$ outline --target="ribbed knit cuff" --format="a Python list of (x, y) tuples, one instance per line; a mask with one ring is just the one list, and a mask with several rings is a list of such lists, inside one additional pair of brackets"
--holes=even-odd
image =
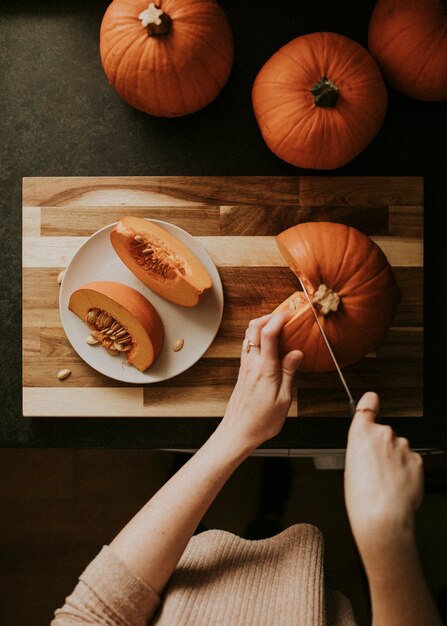
[(139, 577), (129, 570), (127, 566), (113, 551), (110, 547), (104, 546), (100, 553), (87, 567), (79, 578), (101, 601), (108, 609), (116, 615), (118, 624), (124, 624), (128, 626), (146, 626), (149, 618), (153, 615), (160, 602), (158, 595)]

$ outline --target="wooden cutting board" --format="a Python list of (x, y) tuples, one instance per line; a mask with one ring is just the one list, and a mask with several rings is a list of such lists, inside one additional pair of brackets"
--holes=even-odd
[[(344, 372), (355, 397), (370, 388), (381, 394), (383, 416), (422, 416), (423, 380), (423, 179), (415, 177), (299, 177), (101, 177), (23, 178), (23, 415), (28, 416), (106, 416), (177, 417), (222, 416), (237, 377), (241, 344), (249, 319), (269, 312), (298, 287), (296, 278), (286, 265), (277, 248), (274, 236), (289, 226), (304, 221), (335, 221), (353, 226), (368, 235), (383, 249), (395, 272), (402, 295), (393, 326), (378, 350)], [(224, 285), (225, 307), (221, 327), (215, 340), (202, 359), (185, 373), (163, 383), (138, 387), (115, 381), (98, 373), (80, 359), (65, 337), (59, 317), (57, 276), (80, 245), (96, 230), (119, 219), (123, 214), (164, 220), (182, 227), (202, 242), (218, 267)], [(299, 374), (289, 416), (347, 416), (347, 402), (337, 374)], [(61, 383), (56, 373), (64, 368), (72, 369), (72, 375)]]

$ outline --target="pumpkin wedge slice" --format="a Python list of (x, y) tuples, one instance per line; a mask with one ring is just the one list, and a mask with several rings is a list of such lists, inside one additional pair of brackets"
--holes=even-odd
[(127, 362), (143, 372), (151, 366), (161, 352), (164, 338), (164, 330), (162, 321), (155, 308), (141, 293), (126, 285), (117, 282), (100, 281), (89, 283), (74, 291), (69, 300), (69, 308), (88, 325), (91, 334), (88, 343), (95, 343), (100, 344), (112, 354), (117, 356), (121, 351), (127, 356)]
[[(367, 236), (351, 227), (331, 222), (309, 222), (296, 225), (284, 231), (276, 237), (277, 244), (283, 257), (296, 276), (302, 280), (337, 359), (342, 367), (356, 362), (375, 349), (385, 336), (392, 322), (399, 298), (399, 292), (392, 269), (380, 247)], [(315, 372), (331, 371), (335, 368), (333, 362), (304, 293), (297, 291), (277, 307), (274, 311), (289, 310), (297, 311), (293, 317), (284, 327), (279, 339), (279, 352), (284, 354), (294, 349), (302, 349), (304, 357), (299, 370)]]
[(134, 217), (123, 217), (111, 232), (110, 239), (115, 250), (127, 267), (147, 286), (164, 298), (176, 304), (189, 307), (195, 306), (204, 292), (212, 287), (212, 282), (207, 270), (191, 251), (174, 236), (163, 228), (145, 219)]

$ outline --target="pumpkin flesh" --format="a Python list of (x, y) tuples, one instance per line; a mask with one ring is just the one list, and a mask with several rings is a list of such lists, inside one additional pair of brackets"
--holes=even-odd
[(207, 270), (192, 252), (175, 237), (163, 228), (152, 222), (139, 218), (128, 216), (122, 218), (112, 231), (110, 236), (111, 242), (115, 250), (127, 267), (146, 285), (158, 294), (171, 302), (184, 306), (195, 306), (204, 292), (211, 288), (212, 282)]
[[(320, 222), (315, 224), (310, 222), (295, 226), (281, 233), (276, 239), (281, 253), (296, 276), (302, 279), (317, 312), (322, 327), (341, 366), (346, 366), (357, 361), (376, 348), (385, 335), (391, 325), (398, 300), (398, 291), (394, 276), (385, 255), (372, 240), (355, 229), (340, 224)], [(296, 310), (294, 317), (286, 324), (280, 337), (280, 353), (284, 354), (294, 349), (301, 349), (305, 355), (300, 369), (304, 371), (330, 371), (334, 369), (334, 365), (314, 318), (311, 308), (303, 292), (295, 292), (275, 310)], [(340, 297), (335, 310), (322, 314), (322, 306), (315, 301), (316, 292), (323, 284)]]
[(127, 361), (141, 371), (148, 369), (160, 354), (163, 345), (164, 335), (163, 324), (155, 308), (144, 296), (134, 289), (124, 284), (108, 281), (96, 281), (85, 285), (73, 292), (69, 301), (69, 309), (75, 313), (80, 319), (87, 323), (87, 314), (94, 309), (105, 311), (123, 326), (132, 337), (132, 346), (126, 354)]
[[(341, 166), (353, 159), (371, 142), (382, 124), (387, 106), (387, 93), (377, 65), (369, 53), (357, 43), (341, 35), (333, 33), (314, 33), (296, 38), (284, 46), (269, 59), (260, 71), (253, 85), (252, 100), (256, 118), (266, 144), (281, 159), (296, 166), (317, 169), (333, 169)], [(322, 82), (326, 81), (326, 90), (330, 87), (329, 94), (321, 101)]]

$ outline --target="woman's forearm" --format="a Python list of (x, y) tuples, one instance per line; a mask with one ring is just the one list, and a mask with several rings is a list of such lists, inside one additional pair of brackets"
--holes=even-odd
[(199, 522), (228, 478), (239, 465), (251, 452), (252, 448), (242, 442), (236, 443), (224, 430), (218, 428), (210, 438), (184, 466), (161, 488), (124, 528), (110, 544), (114, 552), (138, 575), (159, 594), (168, 581)]
[(425, 580), (420, 563), (414, 536), (410, 535), (402, 540), (400, 544), (395, 544), (383, 555), (376, 554), (373, 558), (364, 558), (370, 588), (373, 619), (372, 626), (442, 626), (441, 620)]

